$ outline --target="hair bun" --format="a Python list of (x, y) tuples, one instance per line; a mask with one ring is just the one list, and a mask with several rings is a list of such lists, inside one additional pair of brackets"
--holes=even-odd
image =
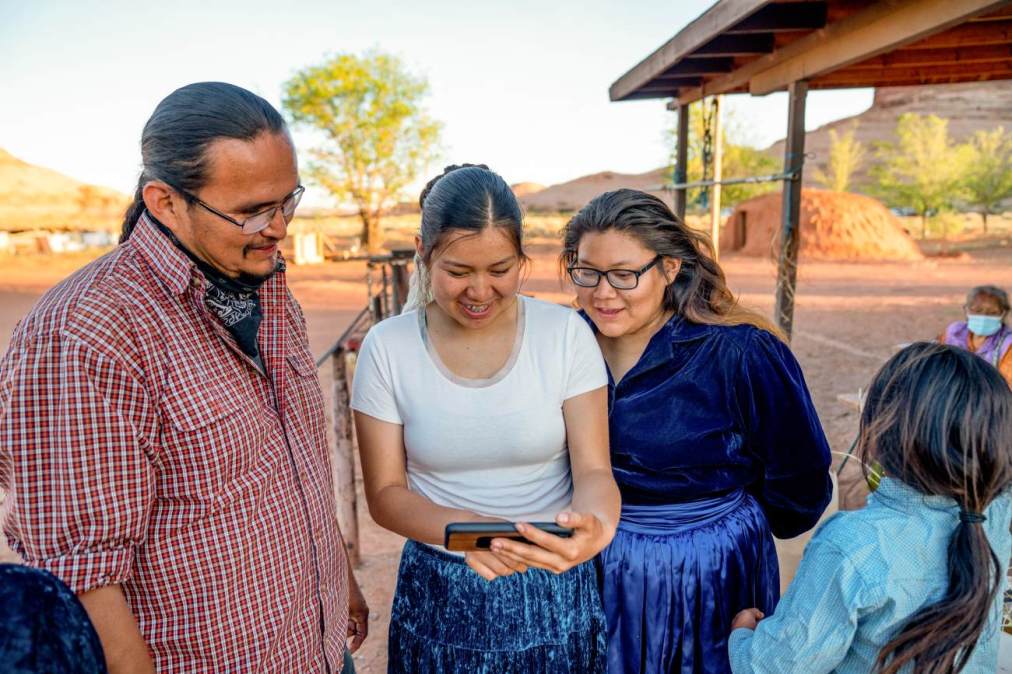
[(455, 170), (474, 167), (489, 171), (492, 170), (485, 164), (480, 164), (464, 163), (459, 165), (453, 164), (446, 166), (441, 174), (433, 178), (426, 184), (421, 193), (419, 199), (419, 207), (424, 209), (424, 203), (427, 197), (436, 184), (444, 177)]

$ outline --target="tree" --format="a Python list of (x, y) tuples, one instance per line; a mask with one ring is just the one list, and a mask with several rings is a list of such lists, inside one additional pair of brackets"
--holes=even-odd
[[(776, 159), (753, 147), (732, 141), (743, 134), (732, 109), (727, 108), (723, 111), (724, 119), (722, 136), (724, 142), (721, 166), (723, 179), (736, 178), (776, 173), (779, 165)], [(705, 125), (701, 104), (690, 105), (689, 122), (687, 182), (702, 180), (703, 174), (703, 152)], [(721, 192), (722, 206), (733, 206), (754, 196), (778, 189), (777, 183), (723, 185)], [(677, 123), (666, 132), (672, 143), (672, 176), (677, 155)], [(699, 205), (704, 190), (700, 187), (688, 190), (687, 203)]]
[(987, 215), (998, 213), (1000, 202), (1012, 196), (1012, 136), (1006, 133), (1004, 127), (1000, 126), (990, 131), (982, 130), (976, 132), (969, 143), (971, 159), (964, 183), (968, 202), (977, 208), (983, 218), (983, 231), (987, 233)]
[(866, 153), (864, 145), (855, 139), (856, 121), (842, 136), (838, 136), (835, 129), (830, 129), (830, 143), (828, 160), (825, 166), (825, 170), (816, 168), (814, 175), (815, 179), (828, 189), (839, 192), (847, 191), (854, 173), (859, 170), (864, 160)]
[(299, 71), (283, 85), (283, 107), (294, 124), (310, 127), (320, 132), (324, 142), (310, 150), (309, 176), (338, 199), (354, 203), (363, 224), (363, 239), (370, 252), (378, 252), (382, 242), (381, 220), (385, 211), (395, 203), (401, 191), (424, 171), (437, 151), (441, 124), (429, 117), (421, 104), (428, 92), (427, 80), (409, 73), (398, 57), (371, 50), (363, 55), (338, 54), (317, 65)]
[(927, 216), (947, 208), (963, 194), (964, 175), (968, 158), (967, 146), (954, 146), (947, 136), (947, 120), (933, 115), (923, 116), (912, 113), (905, 113), (899, 117), (896, 129), (897, 143), (879, 143), (876, 153), (881, 162), (871, 172), (878, 183), (873, 189), (891, 205), (913, 209), (922, 219), (922, 239), (927, 237)]

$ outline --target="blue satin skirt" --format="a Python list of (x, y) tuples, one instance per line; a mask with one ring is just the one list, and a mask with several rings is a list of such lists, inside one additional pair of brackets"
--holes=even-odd
[(608, 627), (608, 671), (612, 674), (657, 674), (664, 673), (705, 674), (730, 672), (727, 645), (731, 622), (738, 611), (754, 606), (770, 615), (779, 599), (779, 568), (774, 544), (765, 515), (753, 497), (741, 490), (720, 497), (687, 503), (656, 505), (624, 505), (615, 539), (599, 556), (601, 590)]
[(391, 674), (419, 673), (462, 674), (605, 674), (606, 631), (594, 564), (590, 561), (557, 575), (538, 568), (488, 582), (467, 566), (462, 558), (410, 540), (404, 546), (390, 620), (388, 670)]

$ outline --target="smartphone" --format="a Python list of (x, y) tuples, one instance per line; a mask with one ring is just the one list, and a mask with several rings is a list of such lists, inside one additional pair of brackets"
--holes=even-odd
[[(530, 542), (517, 532), (514, 524), (510, 522), (461, 522), (446, 524), (444, 543), (447, 550), (464, 551), (485, 550), (489, 549), (493, 538), (503, 538), (527, 543)], [(552, 522), (530, 522), (529, 525), (563, 538), (570, 538), (573, 530)]]

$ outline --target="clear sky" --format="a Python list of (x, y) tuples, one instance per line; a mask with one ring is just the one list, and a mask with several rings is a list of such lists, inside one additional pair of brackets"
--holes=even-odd
[[(0, 147), (31, 163), (50, 167), (81, 180), (132, 192), (140, 168), (139, 141), (142, 127), (160, 99), (178, 87), (194, 81), (223, 80), (249, 88), (279, 106), (282, 83), (298, 69), (321, 61), (327, 54), (376, 48), (400, 55), (412, 71), (430, 81), (429, 112), (445, 124), (443, 163), (485, 162), (511, 182), (529, 181), (552, 184), (597, 171), (644, 172), (664, 164), (669, 152), (664, 137), (673, 117), (661, 100), (610, 104), (606, 93), (611, 83), (710, 6), (711, 0), (580, 0), (477, 2), (374, 0), (365, 3), (336, 0), (286, 2), (192, 0), (158, 3), (129, 0), (0, 0)], [(785, 135), (786, 95), (731, 97), (729, 103), (751, 144), (763, 147)], [(810, 93), (807, 120), (809, 128), (863, 111), (872, 103), (870, 89)]]

